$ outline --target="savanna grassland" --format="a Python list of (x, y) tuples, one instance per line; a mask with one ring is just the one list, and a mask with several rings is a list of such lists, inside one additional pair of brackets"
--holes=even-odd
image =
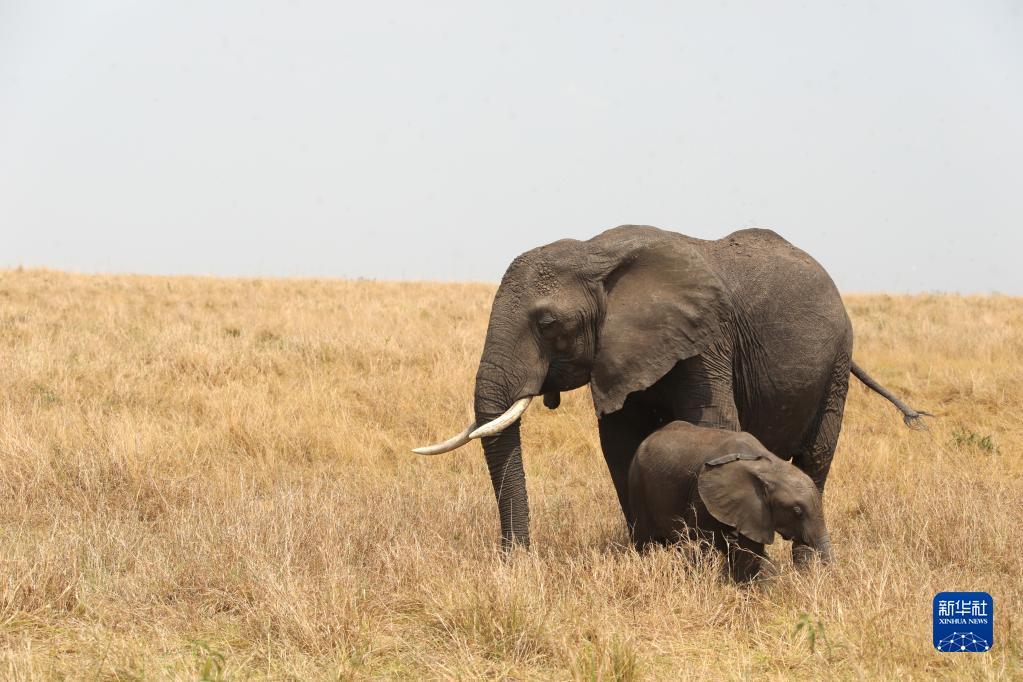
[[(998, 296), (848, 296), (859, 363), (913, 406), (937, 413), (926, 433), (908, 430), (892, 406), (853, 380), (843, 433), (825, 499), (838, 564), (796, 573), (780, 539), (770, 549), (778, 564), (771, 576), (746, 589), (721, 580), (713, 563), (694, 565), (672, 550), (633, 552), (601, 455), (587, 388), (567, 395), (558, 412), (531, 406), (522, 428), (533, 523), (533, 550), (501, 560), (495, 503), (479, 445), (429, 459), (407, 450), (449, 436), (466, 424), (493, 285), (70, 275), (45, 271), (0, 271), (0, 678), (198, 679), (503, 678), (559, 679), (904, 678), (990, 679), (1023, 678), (1023, 299)], [(931, 599), (940, 590), (987, 590), (995, 599), (995, 648), (987, 654), (938, 654), (931, 646)]]

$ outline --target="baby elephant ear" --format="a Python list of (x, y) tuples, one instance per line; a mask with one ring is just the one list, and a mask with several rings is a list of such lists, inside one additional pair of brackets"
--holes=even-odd
[(775, 538), (766, 486), (753, 467), (753, 461), (732, 456), (704, 464), (698, 477), (698, 492), (704, 504), (713, 517), (722, 523), (735, 528), (739, 533), (756, 542), (763, 544), (771, 544)]

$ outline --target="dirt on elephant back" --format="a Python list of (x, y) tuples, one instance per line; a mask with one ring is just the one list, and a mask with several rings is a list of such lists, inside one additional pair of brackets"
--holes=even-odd
[[(631, 549), (600, 450), (588, 388), (569, 393), (554, 413), (536, 403), (525, 415), (522, 433), (533, 520), (533, 551), (500, 559), (494, 498), (478, 443), (433, 459), (414, 456), (407, 449), (443, 438), (465, 426), (494, 285), (321, 280), (247, 280), (77, 275), (33, 270), (0, 272), (0, 573), (0, 669), (4, 678), (88, 676), (112, 678), (369, 678), (702, 679), (714, 677), (968, 679), (1023, 676), (1019, 607), (1023, 602), (1023, 524), (1023, 372), (1023, 298), (859, 295), (845, 298), (856, 331), (856, 361), (910, 404), (937, 414), (926, 433), (907, 430), (892, 406), (852, 380), (844, 428), (824, 499), (838, 564), (794, 573), (785, 542), (769, 547), (778, 567), (750, 589), (719, 580), (716, 564), (694, 564), (672, 549), (638, 555)], [(931, 598), (944, 590), (984, 590), (995, 597), (995, 643), (991, 652), (959, 656), (935, 652), (931, 644)]]

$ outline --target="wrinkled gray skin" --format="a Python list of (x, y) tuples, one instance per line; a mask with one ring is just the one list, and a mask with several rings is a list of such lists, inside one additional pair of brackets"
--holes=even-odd
[(819, 489), (802, 470), (770, 453), (752, 434), (696, 426), (683, 422), (671, 422), (651, 434), (639, 447), (631, 465), (629, 475), (629, 497), (635, 519), (633, 537), (638, 549), (650, 543), (668, 544), (683, 538), (706, 541), (727, 555), (730, 574), (736, 580), (750, 580), (760, 571), (765, 545), (773, 542), (775, 533), (814, 550), (826, 563), (833, 557)]
[[(822, 492), (839, 434), (849, 378), (853, 337), (850, 322), (834, 283), (817, 262), (773, 232), (759, 229), (742, 230), (717, 241), (701, 240), (647, 226), (619, 226), (586, 241), (563, 240), (525, 252), (511, 263), (495, 296), (475, 386), (475, 419), (480, 425), (502, 414), (518, 398), (543, 394), (546, 406), (557, 407), (560, 392), (590, 384), (604, 456), (630, 529), (635, 523), (627, 482), (629, 467), (640, 443), (662, 425), (675, 420), (753, 434), (766, 448), (800, 467)], [(482, 440), (498, 504), (504, 546), (529, 543), (529, 510), (521, 454), (518, 421), (499, 434)], [(794, 545), (794, 557), (806, 559), (806, 551)]]

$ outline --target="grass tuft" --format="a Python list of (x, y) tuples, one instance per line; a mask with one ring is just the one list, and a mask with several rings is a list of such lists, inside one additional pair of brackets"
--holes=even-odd
[(963, 426), (955, 427), (952, 433), (952, 442), (956, 447), (974, 450), (990, 454), (998, 454), (999, 450), (993, 439), (993, 437), (989, 434), (983, 436)]

